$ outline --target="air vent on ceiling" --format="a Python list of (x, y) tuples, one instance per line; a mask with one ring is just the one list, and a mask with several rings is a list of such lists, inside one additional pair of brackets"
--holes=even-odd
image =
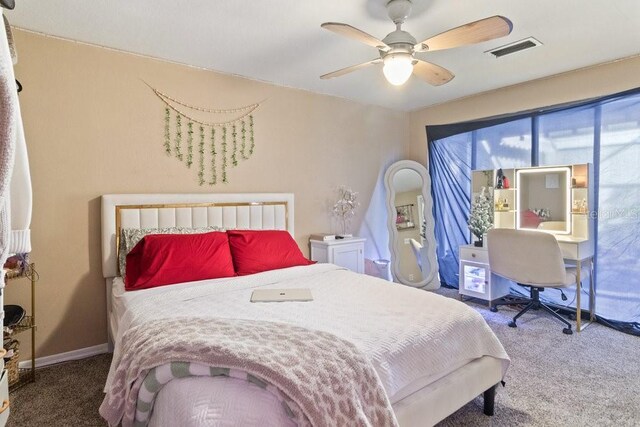
[(530, 37), (507, 45), (504, 45), (486, 52), (484, 53), (490, 53), (497, 58), (517, 52), (535, 47), (543, 44), (531, 36)]

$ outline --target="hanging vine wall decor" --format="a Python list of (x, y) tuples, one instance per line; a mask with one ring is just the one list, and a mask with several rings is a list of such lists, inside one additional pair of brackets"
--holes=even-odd
[[(220, 182), (228, 183), (228, 168), (237, 166), (240, 161), (248, 160), (252, 156), (255, 146), (253, 113), (261, 104), (257, 103), (233, 109), (211, 109), (190, 105), (177, 100), (147, 84), (165, 105), (164, 118), (164, 139), (163, 144), (165, 153), (176, 158), (190, 169), (194, 162), (194, 143), (197, 144), (196, 158), (198, 183), (201, 187), (206, 184), (213, 186)], [(224, 121), (205, 121), (192, 115), (189, 110), (211, 115), (220, 114), (237, 114), (234, 118)], [(186, 147), (183, 146), (183, 123), (186, 123)], [(207, 136), (209, 141), (209, 146), (205, 147)], [(216, 150), (219, 145), (220, 151)]]

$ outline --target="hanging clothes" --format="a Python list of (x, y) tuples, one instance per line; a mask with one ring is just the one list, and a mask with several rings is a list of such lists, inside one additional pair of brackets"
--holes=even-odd
[(17, 52), (14, 45), (10, 27), (7, 18), (3, 16), (4, 30), (0, 38), (2, 85), (2, 116), (3, 120), (1, 149), (5, 152), (2, 157), (2, 169), (0, 173), (2, 181), (0, 186), (3, 202), (3, 208), (2, 234), (0, 248), (2, 252), (0, 259), (3, 266), (7, 256), (31, 252), (30, 227), (32, 211), (32, 191), (27, 148), (21, 116), (13, 65), (17, 63)]
[[(17, 94), (12, 59), (10, 53), (6, 32), (0, 30), (0, 100), (1, 104), (0, 111), (0, 265), (4, 265), (9, 252), (9, 245), (11, 225), (10, 220), (9, 189), (13, 170), (17, 129), (17, 119), (18, 111)], [(4, 269), (0, 274), (0, 288), (4, 287)]]

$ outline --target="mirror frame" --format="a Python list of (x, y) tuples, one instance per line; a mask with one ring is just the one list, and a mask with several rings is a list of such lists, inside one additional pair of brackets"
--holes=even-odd
[[(432, 213), (431, 184), (430, 177), (425, 167), (417, 162), (409, 160), (402, 160), (394, 163), (387, 168), (384, 177), (384, 183), (386, 192), (387, 210), (387, 225), (389, 233), (389, 247), (391, 254), (391, 269), (393, 277), (399, 282), (405, 285), (431, 290), (439, 289), (440, 284), (435, 250), (436, 246), (434, 230), (434, 222)], [(396, 216), (395, 203), (395, 190), (393, 186), (393, 176), (401, 169), (410, 169), (418, 173), (423, 181), (422, 194), (424, 201), (424, 209), (423, 214), (426, 225), (424, 247), (425, 259), (423, 259), (423, 266), (428, 266), (427, 271), (423, 271), (422, 281), (416, 282), (411, 282), (400, 273), (400, 242), (398, 242), (398, 232), (395, 222)]]
[[(552, 234), (565, 235), (572, 234), (573, 220), (571, 210), (571, 168), (568, 166), (548, 167), (537, 167), (516, 169), (516, 187), (517, 191), (516, 200), (516, 219), (515, 228), (518, 230), (526, 230), (544, 232)], [(566, 174), (566, 179), (564, 183), (565, 197), (564, 204), (566, 223), (564, 230), (554, 230), (550, 229), (546, 230), (521, 227), (522, 204), (521, 200), (523, 196), (522, 176), (540, 174), (548, 174), (551, 173), (562, 173)]]

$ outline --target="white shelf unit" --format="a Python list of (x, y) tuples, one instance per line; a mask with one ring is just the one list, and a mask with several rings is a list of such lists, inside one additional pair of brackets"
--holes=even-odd
[[(593, 235), (594, 222), (593, 217), (594, 208), (593, 183), (593, 169), (591, 164), (575, 164), (565, 166), (570, 168), (571, 175), (570, 198), (571, 210), (570, 214), (571, 230), (568, 237), (576, 239), (590, 240)], [(532, 167), (524, 168), (502, 169), (509, 182), (509, 188), (503, 189), (495, 188), (497, 180), (497, 170), (482, 170), (472, 171), (472, 201), (481, 191), (482, 187), (488, 188), (493, 194), (494, 214), (494, 228), (504, 228), (515, 229), (517, 224), (517, 210), (519, 191), (516, 180), (517, 170), (533, 170), (538, 168)]]

